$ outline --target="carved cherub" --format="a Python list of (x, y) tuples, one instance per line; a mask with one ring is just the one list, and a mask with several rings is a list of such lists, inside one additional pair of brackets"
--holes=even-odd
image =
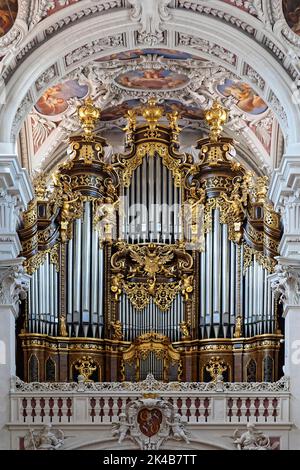
[(190, 329), (191, 325), (190, 322), (183, 321), (179, 324), (183, 339), (190, 339), (191, 337), (190, 333)]
[(188, 445), (190, 442), (188, 438), (188, 434), (186, 430), (185, 431), (185, 426), (183, 422), (183, 417), (178, 413), (176, 413), (174, 417), (174, 422), (168, 422), (167, 420), (167, 424), (172, 428), (172, 432), (175, 439), (184, 440)]
[(58, 429), (52, 429), (52, 424), (46, 424), (41, 431), (33, 431), (30, 429), (24, 439), (24, 446), (26, 450), (56, 450), (63, 446), (64, 442), (64, 435), (62, 431)]
[(189, 299), (189, 293), (190, 295), (193, 291), (193, 282), (194, 280), (193, 275), (184, 274), (182, 277), (181, 293), (183, 296), (185, 301), (188, 301)]
[(111, 277), (111, 290), (115, 295), (115, 300), (118, 301), (120, 296), (122, 293), (122, 288), (124, 276), (120, 273), (116, 274)]
[(130, 428), (134, 426), (134, 425), (127, 422), (127, 419), (126, 414), (122, 413), (119, 416), (119, 421), (118, 423), (114, 423), (112, 433), (113, 436), (119, 436), (118, 442), (119, 444), (123, 442), (123, 441), (126, 437)]
[(116, 340), (121, 341), (123, 338), (122, 327), (122, 323), (118, 320), (114, 321), (116, 322), (111, 322), (111, 325), (114, 330), (113, 339)]

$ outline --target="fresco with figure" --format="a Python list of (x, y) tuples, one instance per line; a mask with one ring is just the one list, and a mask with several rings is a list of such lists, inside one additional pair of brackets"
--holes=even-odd
[(288, 24), (292, 30), (295, 34), (300, 35), (300, 0), (283, 0), (282, 4), (284, 16)]
[(217, 89), (223, 96), (227, 97), (232, 96), (238, 100), (237, 106), (243, 111), (250, 114), (257, 115), (264, 113), (268, 108), (266, 104), (254, 90), (247, 84), (242, 82), (234, 81), (230, 79), (226, 79), (224, 83), (218, 86)]
[(0, 37), (3, 36), (10, 30), (14, 23), (16, 19), (18, 11), (18, 1), (16, 0), (0, 0)]
[[(161, 105), (163, 108), (165, 113), (169, 113), (177, 111), (182, 118), (197, 120), (203, 119), (203, 110), (197, 107), (193, 106), (187, 106), (180, 102), (176, 100), (165, 100)], [(126, 115), (129, 110), (141, 107), (142, 103), (139, 99), (134, 99), (125, 101), (119, 105), (114, 106), (104, 109), (99, 120), (104, 121), (110, 121), (119, 119)]]
[(87, 95), (88, 91), (88, 85), (80, 85), (76, 80), (70, 80), (63, 83), (54, 86), (47, 89), (42, 96), (37, 102), (35, 106), (36, 111), (44, 115), (51, 116), (63, 113), (67, 110), (68, 106), (67, 100), (71, 98), (82, 98)]
[(183, 74), (173, 72), (169, 70), (165, 70), (161, 69), (157, 70), (151, 69), (141, 70), (129, 71), (125, 73), (120, 75), (116, 78), (116, 82), (120, 85), (127, 88), (134, 89), (164, 90), (173, 89), (179, 88), (187, 84), (189, 80), (187, 76)]

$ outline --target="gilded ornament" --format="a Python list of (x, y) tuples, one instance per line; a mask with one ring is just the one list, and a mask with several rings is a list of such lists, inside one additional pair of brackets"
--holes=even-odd
[(95, 362), (92, 358), (91, 356), (83, 356), (82, 358), (78, 360), (75, 364), (75, 369), (79, 371), (79, 375), (80, 375), (84, 378), (84, 382), (94, 382), (90, 378), (94, 372), (94, 371), (98, 370)]
[(183, 340), (187, 340), (191, 339), (191, 337), (190, 330), (191, 326), (190, 322), (182, 321), (179, 325)]
[(96, 121), (99, 119), (100, 115), (100, 110), (94, 106), (93, 101), (91, 97), (89, 97), (85, 99), (84, 103), (85, 104), (78, 107), (78, 116), (80, 120), (83, 129), (87, 137), (91, 137), (95, 127)]
[(213, 382), (216, 382), (219, 377), (223, 375), (223, 371), (224, 373), (228, 368), (224, 361), (218, 356), (213, 356), (208, 363), (205, 368), (209, 372)]
[(114, 340), (121, 341), (123, 340), (122, 323), (118, 320), (114, 321), (116, 322), (111, 322), (111, 327), (112, 327), (114, 332), (112, 338)]
[(159, 120), (163, 115), (163, 109), (161, 106), (157, 106), (157, 103), (155, 98), (150, 98), (148, 101), (147, 105), (142, 111), (142, 116), (144, 117), (148, 124), (150, 132), (152, 133), (156, 130), (157, 123)]
[(222, 107), (222, 106), (218, 101), (214, 101), (211, 108), (205, 112), (205, 122), (209, 125), (210, 129), (210, 138), (212, 142), (217, 142), (221, 133), (223, 129), (223, 125), (227, 122), (228, 118), (228, 110)]

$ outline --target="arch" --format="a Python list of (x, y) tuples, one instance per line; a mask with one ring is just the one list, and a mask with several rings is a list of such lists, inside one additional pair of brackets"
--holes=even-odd
[(45, 364), (45, 377), (46, 381), (52, 382), (56, 380), (56, 364), (53, 358), (49, 356)]
[(263, 361), (263, 365), (262, 369), (263, 375), (262, 380), (265, 382), (272, 382), (274, 379), (274, 361), (272, 357), (268, 355), (264, 357)]
[(256, 362), (253, 358), (249, 360), (246, 367), (246, 381), (249, 382), (256, 382), (257, 380), (257, 375), (256, 377), (257, 371), (257, 366)]
[(36, 355), (34, 354), (32, 354), (29, 359), (28, 362), (28, 381), (31, 382), (38, 382), (39, 380), (39, 361)]
[[(95, 58), (136, 47), (144, 47), (139, 42), (137, 45), (134, 32), (140, 27), (138, 23), (130, 20), (129, 10), (116, 10), (99, 16), (88, 17), (52, 35), (34, 48), (30, 55), (26, 56), (12, 76), (6, 86), (7, 102), (0, 115), (0, 141), (7, 142), (15, 141), (16, 135), (26, 115), (34, 103), (47, 87), (58, 81), (80, 65), (88, 62), (94, 56), (81, 54), (80, 60), (66, 64), (63, 59), (75, 49), (80, 57), (80, 46), (91, 45)], [(300, 139), (300, 108), (291, 100), (293, 81), (271, 52), (267, 52), (265, 47), (240, 30), (211, 16), (178, 9), (172, 9), (172, 18), (166, 26), (173, 40), (167, 46), (181, 51), (197, 54), (195, 47), (198, 41), (206, 41), (209, 45), (208, 52), (203, 52), (199, 46), (198, 54), (213, 61), (238, 75), (256, 90), (273, 110), (279, 119), (284, 135), (289, 137), (289, 143), (296, 142)], [(46, 19), (32, 31), (32, 36), (47, 26), (50, 31), (51, 18)], [(226, 55), (216, 52), (223, 49), (236, 58), (234, 63), (226, 59)], [(193, 40), (182, 41), (177, 40), (181, 33), (187, 35)], [(69, 37), (77, 37), (76, 49)], [(250, 77), (247, 72), (248, 66), (255, 74)], [(102, 39), (103, 45), (95, 46), (96, 42)], [(263, 89), (260, 85), (260, 78), (265, 84)], [(53, 15), (57, 21), (58, 15)], [(211, 51), (216, 51), (212, 56)]]

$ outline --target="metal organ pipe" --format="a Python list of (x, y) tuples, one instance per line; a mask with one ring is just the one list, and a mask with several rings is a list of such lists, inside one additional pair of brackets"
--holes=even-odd
[(157, 236), (157, 241), (161, 243), (161, 234), (162, 230), (161, 217), (161, 198), (162, 194), (161, 179), (161, 160), (158, 158), (155, 159), (156, 188), (155, 196), (156, 198), (156, 204), (155, 219), (156, 228)]
[(220, 303), (221, 275), (221, 255), (220, 222), (220, 214), (218, 208), (214, 212), (213, 237), (213, 261), (214, 259), (213, 268), (213, 323), (215, 332), (215, 336), (218, 337), (220, 321), (220, 310), (221, 312)]
[(226, 339), (229, 321), (229, 251), (228, 232), (228, 228), (227, 224), (222, 224), (222, 315), (223, 331), (223, 335)]
[(212, 233), (208, 232), (206, 236), (207, 245), (206, 264), (206, 323), (207, 337), (210, 337), (211, 324), (212, 318), (212, 288), (211, 290), (212, 282), (212, 268), (213, 264), (212, 241)]
[[(80, 320), (80, 302), (81, 282), (81, 278), (80, 273), (82, 272), (81, 263), (81, 220), (76, 218), (74, 225), (75, 224), (74, 250), (73, 252), (74, 266), (73, 289), (74, 294), (73, 297), (73, 322), (78, 325)], [(78, 337), (78, 330), (76, 335)]]
[(82, 246), (81, 250), (82, 258), (82, 319), (84, 331), (84, 335), (87, 336), (87, 331), (90, 320), (90, 265), (91, 261), (90, 238), (90, 203), (86, 201), (84, 209), (84, 214), (82, 232)]

